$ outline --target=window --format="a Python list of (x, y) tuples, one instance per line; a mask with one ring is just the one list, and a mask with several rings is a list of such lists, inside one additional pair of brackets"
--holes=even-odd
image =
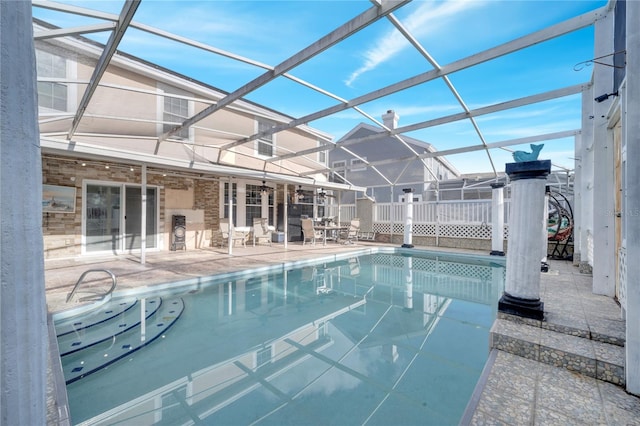
[[(413, 203), (422, 202), (422, 194), (413, 194)], [(403, 194), (398, 196), (398, 201), (401, 203), (405, 203), (406, 201), (405, 195)]]
[[(224, 183), (224, 203), (223, 218), (229, 218), (229, 183)], [(237, 225), (236, 219), (237, 207), (236, 203), (237, 197), (237, 184), (233, 182), (232, 186), (233, 216), (232, 221), (235, 227), (236, 223)]]
[(246, 187), (246, 196), (245, 200), (246, 204), (245, 210), (246, 214), (246, 222), (247, 226), (252, 226), (254, 218), (262, 218), (262, 207), (261, 186), (257, 185), (247, 184)]
[(337, 182), (345, 182), (346, 178), (346, 160), (343, 160), (339, 161), (334, 161), (332, 164), (334, 180)]
[(300, 211), (299, 209), (301, 215), (305, 215), (309, 217), (314, 217), (314, 209), (315, 191), (311, 190), (298, 190), (296, 192), (299, 198), (297, 198), (296, 204), (298, 204)]
[[(257, 155), (265, 157), (272, 157), (274, 153), (274, 136), (275, 135), (271, 134), (260, 137), (256, 142), (256, 147)], [(274, 125), (273, 123), (265, 120), (258, 119), (258, 133), (271, 129)]]
[(318, 162), (324, 164), (326, 164), (326, 151), (319, 151), (318, 154)]
[[(67, 111), (67, 85), (62, 83), (50, 82), (37, 82), (38, 98), (38, 106), (44, 108), (59, 111)], [(37, 74), (38, 78), (59, 78), (63, 79), (67, 77), (67, 66), (65, 58), (44, 51), (36, 50)]]
[[(189, 117), (189, 101), (185, 99), (166, 96), (164, 98), (163, 121), (163, 133), (166, 133)], [(189, 128), (184, 128), (172, 136), (175, 138), (184, 139), (189, 139)]]
[(357, 171), (362, 171), (366, 170), (366, 157), (361, 157), (364, 159), (354, 158), (356, 159), (351, 159), (351, 164), (350, 171), (354, 172)]

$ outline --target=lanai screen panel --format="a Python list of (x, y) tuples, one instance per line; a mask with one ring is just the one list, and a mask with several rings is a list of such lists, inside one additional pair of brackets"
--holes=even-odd
[[(144, 2), (137, 4), (131, 21), (123, 20), (126, 3), (61, 3), (34, 1), (34, 17), (69, 31), (46, 39), (62, 43), (81, 36), (91, 41), (94, 51), (68, 79), (75, 81), (74, 99), (82, 99), (86, 87), (95, 86), (94, 97), (87, 102), (85, 111), (64, 111), (81, 117), (70, 139), (80, 141), (92, 132), (123, 140), (110, 143), (114, 150), (126, 146), (131, 137), (150, 137), (159, 147), (155, 152), (171, 155), (191, 154), (191, 160), (236, 165), (240, 158), (252, 167), (308, 176), (331, 168), (312, 147), (339, 139), (361, 122), (369, 123), (394, 136), (394, 130), (384, 129), (378, 117), (391, 108), (403, 118), (398, 133), (406, 133), (441, 150), (453, 147), (467, 148), (484, 161), (466, 160), (454, 165), (462, 172), (501, 172), (505, 157), (494, 158), (495, 149), (502, 151), (512, 141), (544, 133), (576, 130), (580, 125), (580, 91), (561, 92), (560, 88), (587, 85), (591, 73), (575, 71), (575, 65), (593, 58), (593, 23), (606, 1), (549, 3), (542, 14), (539, 3), (501, 1), (484, 3), (455, 1), (433, 2), (382, 1), (378, 4), (365, 1), (323, 2)], [(110, 65), (99, 81), (91, 81), (90, 68), (99, 62), (102, 46), (110, 44), (110, 31), (94, 32), (75, 29), (119, 21), (123, 35), (111, 60), (116, 64), (126, 54), (173, 76), (175, 80), (152, 76), (153, 86), (136, 75), (137, 69), (117, 70)], [(489, 118), (486, 112), (519, 99), (536, 106), (541, 93), (550, 93), (548, 100), (576, 95), (563, 108), (563, 118), (544, 105), (521, 116)], [(188, 98), (187, 114), (175, 114), (172, 121), (156, 112), (165, 95), (162, 81), (168, 87), (179, 80), (180, 95)], [(559, 166), (572, 166), (565, 137), (546, 140), (545, 156)], [(69, 116), (41, 115), (42, 132), (58, 138), (69, 126)], [(232, 110), (254, 122), (259, 119), (273, 120), (274, 126), (266, 132), (221, 118)], [(273, 136), (275, 144), (271, 159), (249, 158), (258, 140)], [(377, 168), (381, 181), (397, 181), (397, 167), (386, 165)], [(467, 130), (438, 132), (430, 130), (464, 121)], [(117, 108), (118, 93), (125, 91), (133, 101)], [(401, 142), (396, 140), (398, 150), (390, 158), (406, 162)], [(147, 141), (128, 145), (148, 151)], [(38, 29), (35, 37), (44, 41), (46, 30)], [(539, 122), (554, 123), (541, 129)], [(183, 143), (183, 151), (172, 146)]]

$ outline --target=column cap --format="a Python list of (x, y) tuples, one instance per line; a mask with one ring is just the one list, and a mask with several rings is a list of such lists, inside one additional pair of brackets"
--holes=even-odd
[(551, 170), (551, 160), (535, 160), (537, 161), (532, 161), (509, 163), (506, 164), (506, 173), (512, 181), (523, 179), (546, 179)]
[(501, 182), (493, 182), (495, 183), (491, 183), (490, 185), (492, 189), (496, 189), (503, 188), (505, 185), (505, 183)]

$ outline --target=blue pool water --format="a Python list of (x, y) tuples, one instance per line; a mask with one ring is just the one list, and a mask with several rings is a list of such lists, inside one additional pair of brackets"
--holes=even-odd
[[(125, 294), (89, 317), (74, 318), (72, 324), (93, 322), (96, 316), (110, 310), (114, 317), (95, 326), (68, 334), (64, 343), (74, 351), (62, 357), (73, 423), (100, 424), (170, 425), (199, 423), (204, 425), (287, 424), (453, 425), (459, 422), (486, 361), (490, 327), (496, 315), (497, 302), (503, 290), (504, 265), (493, 261), (413, 251), (340, 257), (283, 268), (216, 277), (175, 284), (153, 294)], [(71, 320), (57, 321), (59, 333)], [(151, 302), (163, 304), (151, 316)], [(113, 337), (110, 328), (128, 330)], [(91, 346), (91, 339), (104, 340)], [(143, 305), (148, 317), (139, 313)]]

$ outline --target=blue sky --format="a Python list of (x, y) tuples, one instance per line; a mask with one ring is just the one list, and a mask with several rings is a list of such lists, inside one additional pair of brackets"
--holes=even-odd
[[(369, 8), (371, 3), (365, 0), (311, 1), (193, 1), (143, 0), (135, 15), (134, 20), (270, 65), (276, 65)], [(412, 2), (393, 13), (438, 63), (442, 66), (605, 5), (606, 1), (569, 0), (565, 1), (426, 0)], [(592, 70), (589, 66), (577, 70), (575, 65), (593, 58), (593, 28), (587, 28), (453, 74), (449, 78), (469, 108), (473, 109), (572, 85), (589, 82)], [(432, 69), (432, 65), (414, 49), (386, 19), (382, 19), (289, 72), (295, 76), (348, 100)], [(265, 72), (258, 68), (159, 38), (134, 29), (128, 29), (120, 49), (230, 92)], [(480, 131), (488, 143), (552, 132), (579, 128), (581, 117), (580, 95), (568, 97), (476, 118)], [(441, 78), (359, 106), (378, 120), (390, 108), (397, 112), (402, 126), (461, 112), (462, 108)], [(283, 78), (279, 78), (248, 95), (249, 99), (294, 117), (304, 116), (339, 102)], [(429, 142), (440, 150), (480, 144), (480, 140), (469, 119), (412, 132), (410, 136)], [(369, 121), (352, 109), (308, 124), (339, 139), (359, 123)], [(573, 168), (573, 139), (546, 141), (541, 158), (549, 158), (556, 164)], [(485, 152), (451, 155), (448, 160), (464, 173), (488, 172), (492, 169)], [(34, 15), (63, 27), (92, 23), (96, 20), (34, 8)], [(64, 1), (69, 4), (119, 14), (124, 1)], [(504, 171), (504, 163), (512, 161), (510, 152), (492, 149), (491, 154), (497, 170)], [(93, 34), (91, 38), (105, 42), (106, 34)], [(511, 149), (529, 149), (525, 146), (515, 146)]]

